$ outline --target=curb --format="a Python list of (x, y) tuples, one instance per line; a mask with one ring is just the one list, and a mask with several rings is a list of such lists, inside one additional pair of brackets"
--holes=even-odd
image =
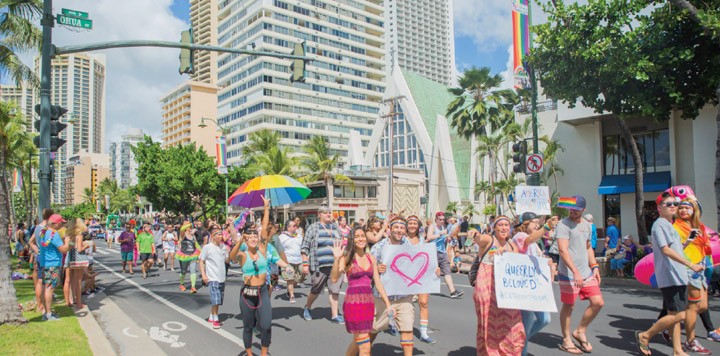
[(85, 307), (79, 310), (75, 311), (75, 315), (82, 329), (85, 333), (88, 339), (88, 343), (93, 354), (94, 355), (117, 355), (110, 342), (102, 329), (87, 305)]

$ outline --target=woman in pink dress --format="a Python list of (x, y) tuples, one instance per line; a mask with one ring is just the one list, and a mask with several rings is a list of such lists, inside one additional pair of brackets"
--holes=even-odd
[(346, 330), (354, 336), (353, 342), (349, 345), (347, 354), (351, 354), (354, 349), (356, 353), (355, 344), (359, 350), (359, 356), (371, 355), (370, 333), (373, 329), (374, 313), (374, 299), (372, 288), (373, 282), (388, 311), (393, 310), (377, 272), (375, 258), (367, 250), (367, 241), (365, 233), (362, 228), (358, 227), (352, 230), (348, 236), (347, 244), (343, 252), (342, 239), (335, 240), (333, 247), (334, 263), (331, 274), (332, 283), (336, 283), (342, 274), (346, 273), (348, 284), (343, 306), (343, 313), (345, 317)]
[(477, 355), (489, 356), (502, 355), (521, 355), (525, 342), (525, 333), (520, 310), (502, 309), (497, 306), (494, 276), (494, 256), (509, 252), (519, 252), (518, 248), (511, 240), (511, 221), (505, 216), (498, 216), (493, 223), (493, 235), (482, 234), (476, 235), (475, 240), (479, 247), (480, 261), (473, 297), (478, 320), (477, 337)]

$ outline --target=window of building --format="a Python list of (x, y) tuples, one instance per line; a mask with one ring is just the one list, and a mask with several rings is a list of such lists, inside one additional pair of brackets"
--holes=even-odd
[[(670, 150), (669, 133), (668, 129), (660, 129), (633, 134), (639, 150), (645, 172), (661, 172), (670, 170)], [(626, 144), (621, 135), (612, 134), (603, 137), (604, 171), (604, 175), (614, 175), (631, 174), (635, 172), (635, 165), (632, 157), (632, 153), (626, 148)]]

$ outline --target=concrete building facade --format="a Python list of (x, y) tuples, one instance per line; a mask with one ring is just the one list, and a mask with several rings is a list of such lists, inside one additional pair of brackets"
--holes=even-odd
[(379, 112), (380, 102), (384, 91), (385, 61), (384, 18), (382, 0), (344, 1), (310, 0), (295, 2), (280, 0), (254, 0), (250, 1), (229, 1), (219, 3), (218, 44), (225, 47), (244, 48), (289, 53), (295, 42), (306, 41), (306, 56), (313, 58), (306, 68), (306, 81), (302, 83), (290, 83), (290, 61), (268, 57), (222, 54), (218, 55), (218, 122), (230, 131), (228, 139), (228, 163), (233, 164), (242, 163), (241, 150), (250, 133), (265, 129), (277, 131), (281, 136), (281, 145), (292, 147), (296, 152), (312, 136), (319, 135), (327, 138), (332, 150), (345, 158), (348, 154), (350, 131), (358, 131), (361, 137), (360, 145), (366, 147)]
[[(218, 0), (190, 0), (190, 20), (193, 31), (194, 39), (194, 44), (205, 45), (217, 45)], [(213, 51), (194, 51), (194, 73), (190, 75), (191, 80), (204, 83), (215, 84), (217, 79), (217, 57), (218, 53)]]
[(85, 195), (85, 189), (90, 188), (92, 193), (96, 194), (97, 189), (99, 182), (110, 177), (110, 156), (105, 154), (90, 153), (83, 151), (70, 157), (65, 167), (64, 178), (64, 205), (73, 205), (82, 203)]
[(7, 102), (12, 102), (16, 104), (26, 119), (26, 126), (29, 132), (36, 132), (33, 123), (34, 119), (38, 116), (34, 112), (34, 105), (40, 102), (36, 98), (35, 90), (25, 85), (17, 86), (12, 86), (0, 85), (0, 101)]
[(162, 111), (161, 127), (162, 133), (162, 147), (165, 148), (180, 145), (195, 143), (198, 147), (202, 147), (209, 155), (215, 156), (215, 138), (218, 134), (217, 127), (213, 121), (205, 120), (206, 127), (200, 127), (203, 118), (215, 119), (217, 111), (217, 89), (214, 85), (195, 81), (188, 81), (175, 88), (171, 92), (161, 99)]
[(122, 136), (120, 142), (114, 142), (110, 144), (110, 164), (111, 178), (116, 181), (121, 189), (126, 189), (132, 186), (137, 185), (138, 181), (137, 175), (138, 166), (132, 148), (144, 140), (144, 134), (142, 130), (138, 128), (130, 128), (126, 134)]

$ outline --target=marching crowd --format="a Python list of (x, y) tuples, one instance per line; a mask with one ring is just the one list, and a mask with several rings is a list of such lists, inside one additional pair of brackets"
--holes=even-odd
[[(467, 216), (459, 220), (440, 212), (424, 223), (417, 215), (390, 214), (348, 224), (343, 216), (335, 219), (331, 210), (323, 205), (318, 212), (318, 221), (303, 229), (299, 217), (280, 224), (270, 222), (269, 201), (264, 199), (264, 211), (261, 219), (229, 218), (225, 221), (188, 222), (172, 225), (158, 220), (137, 225), (131, 220), (118, 235), (107, 233), (108, 248), (115, 242), (120, 243), (122, 272), (132, 274), (139, 262), (142, 278), (148, 278), (153, 267), (174, 271), (178, 260), (180, 291), (188, 291), (186, 280), (189, 274), (189, 292), (197, 293), (199, 272), (202, 285), (208, 286), (210, 299), (209, 323), (214, 328), (222, 327), (217, 313), (223, 303), (228, 268), (234, 263), (241, 267), (243, 282), (239, 302), (243, 323), (243, 341), (248, 355), (252, 355), (253, 328), (259, 330), (262, 355), (266, 355), (271, 343), (272, 304), (270, 296), (277, 289), (280, 278), (286, 282), (288, 302), (295, 303), (295, 286), (308, 280), (311, 288), (300, 314), (305, 320), (313, 320), (312, 306), (327, 287), (333, 323), (343, 324), (352, 337), (346, 355), (369, 355), (377, 333), (387, 330), (398, 336), (404, 355), (412, 355), (414, 347), (415, 303), (420, 309), (419, 329), (421, 342), (436, 343), (428, 334), (429, 314), (429, 295), (387, 295), (380, 276), (388, 270), (385, 246), (435, 245), (438, 267), (435, 273), (445, 281), (452, 299), (462, 298), (463, 292), (455, 288), (451, 277), (452, 269), (461, 267), (460, 252), (470, 250), (478, 255), (470, 267), (469, 276), (477, 318), (477, 355), (526, 355), (529, 339), (550, 323), (550, 313), (498, 308), (495, 290), (494, 258), (505, 253), (526, 254), (547, 262), (559, 284), (562, 307), (559, 314), (562, 336), (561, 351), (573, 354), (589, 353), (594, 349), (587, 336), (588, 327), (604, 306), (600, 285), (601, 275), (595, 252), (597, 232), (591, 216), (585, 215), (586, 201), (581, 195), (565, 198), (562, 206), (568, 210), (568, 217), (542, 216), (527, 211), (515, 219), (504, 216), (493, 217), (488, 227), (470, 228)], [(708, 270), (712, 270), (710, 238), (700, 220), (700, 207), (695, 197), (678, 198), (670, 189), (657, 197), (659, 217), (652, 227), (651, 247), (654, 252), (655, 275), (663, 298), (663, 311), (651, 328), (635, 334), (638, 352), (650, 356), (649, 339), (660, 333), (673, 347), (675, 355), (685, 355), (686, 350), (701, 354), (711, 354), (697, 340), (694, 328), (699, 315), (708, 332), (708, 339), (720, 342), (720, 335), (711, 322), (708, 311)], [(43, 221), (27, 231), (17, 247), (32, 262), (37, 304), (45, 320), (58, 320), (52, 309), (53, 292), (64, 275), (65, 304), (83, 308), (82, 295), (95, 291), (93, 265), (94, 242), (88, 236), (87, 223), (81, 219), (67, 220), (47, 209), (43, 213)], [(606, 247), (617, 251), (610, 265), (620, 277), (637, 248), (630, 238), (619, 239), (619, 231), (607, 230)], [(572, 329), (571, 318), (578, 297), (589, 302), (578, 325)], [(347, 284), (341, 314), (339, 297), (343, 284)], [(685, 322), (686, 340), (682, 343), (679, 325)], [(686, 248), (696, 251), (688, 256)]]

